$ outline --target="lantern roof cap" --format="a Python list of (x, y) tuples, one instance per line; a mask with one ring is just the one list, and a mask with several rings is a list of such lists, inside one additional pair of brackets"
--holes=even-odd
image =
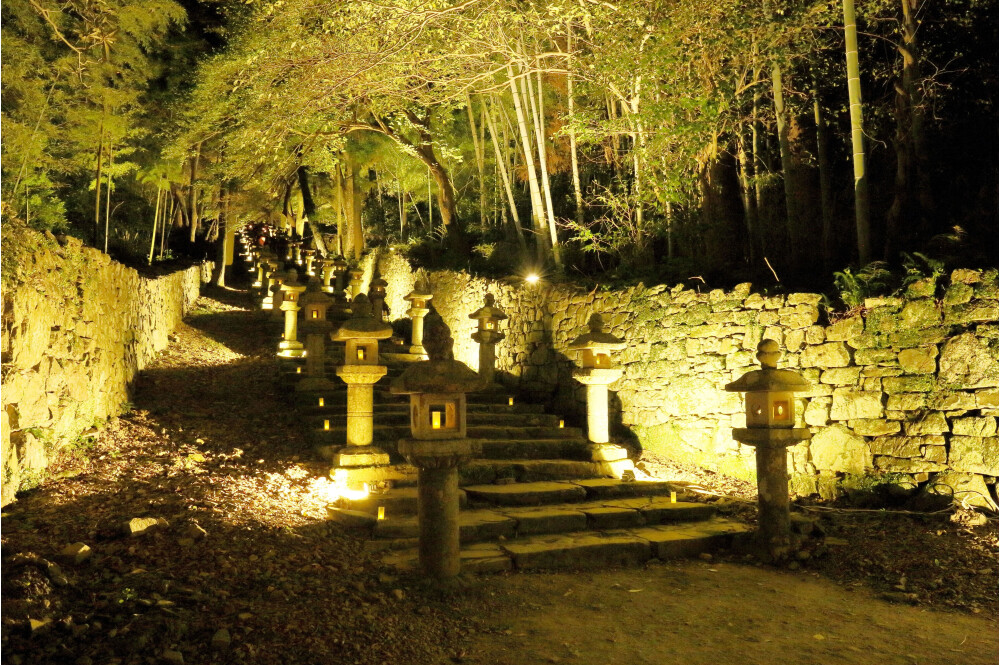
[(315, 303), (321, 305), (331, 306), (333, 303), (333, 299), (322, 291), (320, 282), (315, 278), (311, 278), (308, 283), (305, 293), (299, 300), (300, 306), (304, 307), (307, 305)]
[(485, 305), (469, 315), (469, 319), (488, 319), (503, 320), (508, 318), (504, 311), (495, 305), (495, 298), (493, 294), (487, 293), (485, 297)]
[(391, 337), (393, 331), (390, 325), (376, 319), (372, 313), (372, 306), (366, 294), (357, 294), (352, 303), (352, 316), (341, 325), (334, 335), (334, 339), (341, 341), (352, 339), (386, 339)]
[(616, 350), (627, 347), (622, 339), (604, 331), (605, 325), (601, 314), (593, 313), (588, 322), (589, 332), (575, 338), (568, 346), (569, 350), (577, 351), (589, 349)]
[(391, 382), (390, 389), (393, 394), (430, 393), (463, 393), (479, 391), (486, 387), (486, 383), (478, 374), (460, 361), (451, 359), (447, 360), (430, 360), (413, 363), (398, 377)]
[(763, 369), (750, 371), (737, 380), (726, 385), (725, 390), (731, 392), (761, 392), (765, 391), (800, 392), (809, 390), (811, 386), (800, 374), (794, 371), (785, 369), (777, 369), (776, 364), (781, 355), (780, 347), (774, 340), (766, 339), (760, 342), (757, 347), (757, 358), (761, 363)]
[(416, 299), (429, 300), (433, 298), (430, 285), (426, 279), (427, 278), (421, 277), (415, 283), (411, 292), (403, 298), (408, 301)]

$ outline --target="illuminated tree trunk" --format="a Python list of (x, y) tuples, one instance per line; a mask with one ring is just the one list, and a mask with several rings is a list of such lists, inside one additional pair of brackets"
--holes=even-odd
[(833, 243), (833, 198), (831, 178), (831, 171), (829, 162), (828, 131), (819, 96), (819, 90), (817, 82), (814, 78), (812, 91), (814, 118), (816, 128), (817, 162), (820, 188), (822, 229), (821, 238), (823, 262), (825, 271), (829, 271), (832, 267), (833, 261), (832, 255)]
[(505, 152), (500, 150), (496, 126), (490, 106), (483, 99), (483, 105), (491, 139), (495, 154), (495, 162), (503, 183), (507, 197), (514, 227), (514, 231), (523, 255), (527, 251), (527, 247), (517, 209), (507, 168)]
[(795, 173), (789, 139), (788, 122), (784, 100), (782, 74), (779, 66), (774, 64), (771, 71), (772, 90), (782, 172), (782, 179), (785, 197), (786, 219), (786, 233), (789, 249), (796, 248), (797, 252), (789, 251), (789, 257), (799, 256), (797, 251), (802, 248), (802, 224), (798, 210), (798, 203), (794, 177)]
[(856, 235), (859, 261), (863, 266), (871, 262), (871, 248), (867, 176), (865, 166), (865, 155), (861, 90), (854, 0), (842, 0), (843, 4), (845, 39), (845, 47), (852, 142), (852, 154), (854, 177)]
[(512, 65), (507, 63), (508, 78), (513, 99), (526, 167), (533, 214), (536, 239), (536, 250), (539, 260), (545, 260), (545, 244), (542, 239), (546, 237), (544, 232), (545, 224), (543, 205), (538, 183), (532, 146), (527, 123)]
[(160, 215), (160, 210), (162, 194), (162, 191), (157, 184), (156, 196), (156, 200), (153, 223), (151, 235), (151, 239), (147, 264), (151, 265), (153, 258), (156, 242), (157, 230), (157, 226)]
[(525, 79), (528, 88), (532, 111), (535, 118), (536, 141), (538, 149), (542, 188), (544, 196), (549, 235), (549, 242), (554, 263), (558, 268), (562, 265), (551, 194), (551, 187), (547, 165), (547, 145), (545, 129), (545, 120), (543, 96), (542, 75), (540, 69), (537, 73), (537, 106), (535, 102), (535, 96), (530, 93), (531, 83), (529, 78)]
[(484, 147), (478, 137), (478, 129), (475, 120), (471, 95), (466, 94), (467, 106), (467, 111), (473, 143), (479, 180), (479, 203), (480, 222), (484, 229), (486, 226), (486, 200)]
[(582, 192), (579, 169), (576, 136), (574, 122), (575, 118), (574, 79), (572, 65), (573, 48), (572, 43), (573, 32), (571, 23), (567, 21), (567, 107), (569, 123), (569, 129), (568, 133), (570, 145), (572, 176), (574, 190), (575, 208), (575, 216), (577, 224), (582, 226), (584, 222), (584, 213)]
[(313, 241), (313, 245), (322, 257), (327, 255), (327, 249), (316, 220), (316, 208), (309, 184), (307, 167), (300, 165), (297, 170), (298, 181), (303, 201), (303, 212), (305, 216), (305, 220), (312, 234)]
[(198, 218), (197, 203), (197, 194), (196, 181), (199, 167), (201, 152), (201, 141), (196, 145), (196, 151), (190, 165), (190, 186), (188, 194), (188, 220), (190, 225), (189, 236), (189, 241), (194, 244), (199, 222)]
[(100, 225), (100, 217), (101, 189), (104, 143), (104, 114), (102, 116), (99, 133), (99, 141), (97, 153), (97, 161), (95, 187), (95, 208), (94, 231), (93, 246), (97, 247), (100, 235), (99, 231)]
[(104, 246), (104, 252), (107, 253), (109, 244), (110, 216), (110, 200), (112, 188), (112, 180), (111, 169), (113, 164), (114, 149), (112, 143), (109, 147), (108, 172), (108, 181), (106, 190), (105, 213)]

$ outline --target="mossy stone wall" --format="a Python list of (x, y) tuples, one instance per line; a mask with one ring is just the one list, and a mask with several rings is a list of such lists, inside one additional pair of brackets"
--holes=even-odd
[(192, 267), (152, 280), (69, 237), (60, 240), (28, 230), (7, 228), (4, 233), (2, 341), (2, 504), (10, 503), (18, 489), (38, 480), (58, 449), (97, 423), (122, 412), (129, 399), (129, 385), (135, 375), (167, 344), (169, 336), (198, 297), (201, 284), (210, 278), (211, 264)]

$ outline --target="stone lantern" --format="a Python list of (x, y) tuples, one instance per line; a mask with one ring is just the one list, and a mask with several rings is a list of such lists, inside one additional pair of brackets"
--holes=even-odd
[(283, 338), (279, 345), (278, 356), (289, 358), (303, 357), (305, 353), (302, 343), (297, 340), (297, 319), (300, 308), (298, 300), (300, 295), (306, 290), (306, 286), (297, 282), (297, 272), (291, 268), (287, 273), (283, 283), (279, 287), (282, 296), (279, 308), (284, 317), (284, 327)]
[(376, 273), (369, 286), (369, 298), (372, 304), (373, 314), (377, 320), (384, 321), (388, 310), (385, 304), (387, 282)]
[(333, 261), (333, 265), (335, 284), (334, 291), (337, 292), (343, 293), (346, 287), (344, 278), (347, 272), (348, 264), (342, 255), (338, 255)]
[(263, 279), (262, 290), (263, 296), (261, 306), (262, 310), (271, 310), (273, 307), (273, 302), (274, 298), (273, 289), (276, 278), (284, 279), (279, 270), (280, 263), (276, 257), (272, 256), (268, 256), (263, 262)]
[(302, 250), (302, 241), (289, 241), (288, 244), (289, 252), (285, 260), (292, 261), (297, 265), (302, 265), (302, 258), (301, 254)]
[(326, 317), (328, 308), (333, 304), (333, 300), (322, 291), (319, 281), (314, 279), (309, 281), (305, 292), (298, 301), (303, 313), (302, 333), (305, 337), (306, 365), (306, 376), (296, 384), (295, 391), (302, 392), (331, 391), (335, 389), (334, 383), (326, 377), (325, 366), (326, 360), (325, 339), (334, 326)]
[(493, 294), (486, 293), (484, 306), (469, 315), (470, 319), (478, 320), (478, 330), (472, 334), (472, 339), (479, 343), (479, 376), (488, 384), (494, 384), (495, 362), (495, 345), (500, 341), (505, 338), (505, 334), (499, 331), (499, 325), (500, 321), (507, 319), (507, 315), (499, 308), (495, 306), (495, 298)]
[(282, 288), (285, 282), (291, 279), (297, 283), (297, 273), (293, 268), (285, 272), (278, 272), (272, 281), (272, 306), (269, 318), (274, 321), (284, 321), (286, 317), (285, 311), (281, 306), (288, 291)]
[(350, 278), (349, 284), (350, 296), (353, 301), (361, 292), (362, 279), (364, 271), (359, 268), (354, 268), (346, 271)]
[(733, 438), (742, 444), (755, 446), (759, 512), (758, 543), (764, 554), (774, 560), (779, 560), (787, 554), (790, 544), (790, 526), (787, 457), (786, 448), (810, 437), (809, 429), (795, 427), (795, 393), (809, 390), (810, 384), (795, 371), (776, 369), (781, 353), (779, 345), (773, 340), (765, 339), (758, 344), (757, 355), (763, 369), (750, 371), (739, 379), (725, 386), (725, 391), (746, 393), (745, 402), (747, 427), (733, 429)]
[(573, 371), (573, 377), (587, 387), (587, 432), (593, 461), (599, 463), (604, 474), (620, 478), (625, 471), (634, 469), (626, 448), (609, 443), (608, 386), (622, 376), (623, 370), (612, 363), (611, 352), (625, 348), (625, 343), (620, 339), (604, 331), (604, 322), (600, 314), (591, 314), (588, 324), (589, 331), (573, 340), (568, 346), (568, 350), (578, 352), (580, 367)]
[(416, 282), (412, 291), (404, 297), (411, 305), (407, 312), (411, 319), (411, 345), (408, 353), (423, 355), (427, 354), (423, 344), (423, 338), (424, 318), (430, 310), (428, 306), (429, 302), (433, 297), (429, 284), (422, 278)]
[(309, 248), (307, 249), (301, 249), (301, 254), (304, 258), (305, 264), (305, 272), (307, 276), (315, 276), (314, 266), (317, 250)]
[(430, 360), (414, 363), (392, 382), (391, 390), (394, 394), (410, 394), (410, 419), (412, 438), (399, 440), (398, 451), (412, 464), (418, 467), (419, 562), (425, 574), (438, 578), (449, 578), (459, 574), (461, 565), (459, 517), (458, 468), (478, 451), (478, 442), (466, 438), (466, 393), (481, 389), (485, 384), (478, 375), (462, 363), (453, 359), (452, 338), (440, 317), (435, 315), (432, 319), (430, 334), (426, 346)]
[(359, 294), (352, 303), (352, 316), (331, 335), (332, 340), (346, 342), (344, 365), (337, 367), (336, 373), (347, 385), (347, 415), (346, 444), (334, 457), (334, 467), (355, 467), (389, 464), (389, 455), (373, 445), (373, 385), (387, 373), (387, 367), (379, 364), (378, 340), (390, 338), (392, 331), (391, 326), (375, 319), (372, 315), (370, 302), (365, 294)]
[(325, 257), (320, 260), (320, 269), (321, 285), (322, 291), (328, 294), (332, 293), (334, 288), (331, 284), (331, 280), (334, 275), (335, 260), (327, 257)]

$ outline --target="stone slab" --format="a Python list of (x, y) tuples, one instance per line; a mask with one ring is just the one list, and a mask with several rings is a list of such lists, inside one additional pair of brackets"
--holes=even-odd
[(483, 501), (502, 506), (524, 506), (557, 503), (569, 501), (578, 501), (586, 498), (587, 494), (583, 487), (565, 482), (532, 482), (528, 483), (516, 483), (504, 485), (482, 485), (468, 486), (464, 488), (467, 495), (476, 500)]
[(611, 478), (595, 478), (572, 481), (574, 485), (584, 488), (588, 497), (595, 499), (659, 495), (667, 495), (672, 491), (677, 491), (678, 487), (666, 481), (623, 481)]
[(738, 522), (720, 519), (688, 525), (663, 525), (646, 527), (634, 530), (634, 534), (651, 542), (653, 554), (660, 559), (668, 559), (695, 556), (703, 552), (709, 552), (727, 547), (732, 543), (733, 537), (737, 534), (750, 532), (749, 526)]
[[(460, 541), (465, 542), (475, 542), (515, 537), (517, 520), (495, 511), (483, 510), (471, 510), (459, 512)], [(376, 521), (374, 532), (376, 538), (394, 539), (419, 537), (419, 525), (417, 515), (408, 515)]]
[(569, 507), (543, 507), (533, 508), (518, 508), (502, 509), (503, 514), (516, 520), (517, 524), (517, 531), (519, 535), (549, 534), (583, 530), (587, 528), (587, 517), (584, 513)]
[(574, 506), (587, 515), (589, 529), (619, 529), (636, 527), (645, 525), (645, 520), (641, 512), (637, 509), (626, 506), (605, 504), (600, 502), (590, 502)]
[[(401, 515), (415, 515), (417, 511), (417, 486), (396, 488), (383, 493), (374, 493), (365, 498), (346, 502), (350, 509), (375, 514), (380, 506), (385, 507), (386, 518)], [(467, 505), (467, 495), (462, 489), (458, 493), (460, 507)]]
[(624, 499), (605, 504), (605, 505), (625, 507), (639, 510), (643, 515), (647, 525), (655, 525), (666, 522), (694, 521), (707, 520), (715, 515), (716, 511), (714, 506), (702, 503), (678, 501), (672, 503), (668, 497), (639, 497), (641, 498)]
[(513, 558), (515, 570), (556, 569), (573, 569), (612, 566), (635, 566), (643, 563), (653, 556), (649, 540), (632, 534), (604, 534), (585, 533), (579, 534), (552, 536), (539, 536), (504, 544), (500, 547)]

